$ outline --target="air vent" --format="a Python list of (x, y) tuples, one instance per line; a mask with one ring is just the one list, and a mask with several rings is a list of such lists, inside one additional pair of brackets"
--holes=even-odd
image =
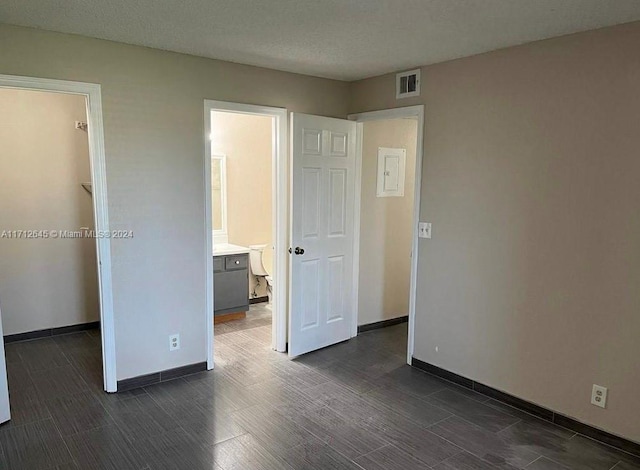
[(396, 99), (420, 96), (420, 69), (419, 69), (398, 73), (396, 76)]

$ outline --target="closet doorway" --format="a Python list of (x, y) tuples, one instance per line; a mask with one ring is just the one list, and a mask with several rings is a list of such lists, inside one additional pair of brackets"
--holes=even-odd
[[(0, 229), (2, 254), (0, 300), (2, 316), (3, 347), (0, 351), (0, 372), (3, 376), (9, 367), (10, 410), (2, 410), (3, 419), (13, 417), (15, 422), (29, 420), (27, 414), (46, 407), (38, 403), (75, 393), (116, 392), (115, 359), (111, 292), (110, 239), (98, 235), (108, 232), (108, 226), (100, 86), (92, 84), (0, 75), (1, 119), (6, 120), (2, 127), (2, 201), (1, 209), (3, 225)], [(2, 380), (0, 395), (8, 392)], [(78, 390), (68, 388), (75, 384)]]

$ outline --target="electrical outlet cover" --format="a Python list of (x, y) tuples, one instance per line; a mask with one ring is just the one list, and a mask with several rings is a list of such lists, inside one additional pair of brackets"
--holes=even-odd
[(607, 397), (608, 389), (602, 386), (594, 384), (592, 390), (591, 404), (602, 408), (606, 408)]
[(169, 340), (170, 351), (174, 351), (180, 349), (180, 338), (179, 334), (172, 334), (174, 335), (170, 335)]

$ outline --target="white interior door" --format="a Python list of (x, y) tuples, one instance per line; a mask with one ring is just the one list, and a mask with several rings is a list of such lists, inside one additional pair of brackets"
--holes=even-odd
[(2, 323), (2, 314), (0, 309), (0, 424), (10, 420), (10, 411), (8, 387), (5, 352), (4, 347)]
[(292, 216), (290, 289), (289, 356), (297, 356), (350, 338), (353, 314), (352, 291), (354, 283), (353, 271), (355, 162), (356, 154), (356, 122), (324, 117), (292, 113)]

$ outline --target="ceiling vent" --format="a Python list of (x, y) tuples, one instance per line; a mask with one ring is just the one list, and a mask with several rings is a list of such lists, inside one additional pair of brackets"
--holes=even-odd
[(409, 71), (403, 72), (396, 74), (396, 99), (420, 96), (420, 69), (417, 69)]

